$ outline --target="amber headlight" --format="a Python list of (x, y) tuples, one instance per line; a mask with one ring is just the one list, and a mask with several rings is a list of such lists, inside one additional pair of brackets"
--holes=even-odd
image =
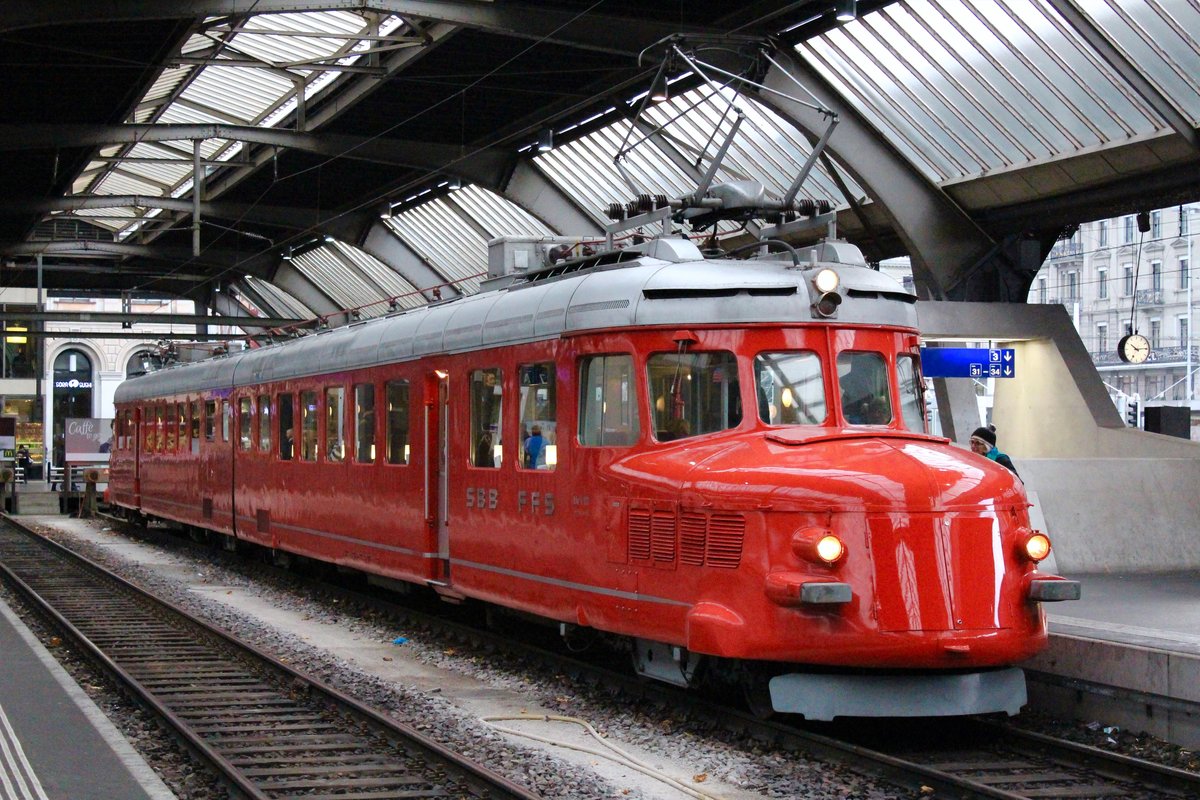
[(846, 546), (840, 538), (827, 529), (821, 528), (806, 528), (797, 531), (793, 536), (792, 543), (793, 552), (800, 558), (811, 562), (832, 565), (843, 559), (846, 553)]
[(1024, 556), (1035, 562), (1039, 562), (1046, 558), (1051, 552), (1051, 544), (1049, 539), (1044, 533), (1038, 532), (1034, 532), (1025, 539), (1022, 550)]

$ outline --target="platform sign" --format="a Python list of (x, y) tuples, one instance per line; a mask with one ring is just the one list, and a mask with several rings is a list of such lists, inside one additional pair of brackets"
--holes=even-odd
[(922, 370), (924, 377), (966, 377), (979, 379), (988, 378), (1015, 378), (1016, 370), (1015, 350), (1010, 348), (943, 348), (921, 348)]

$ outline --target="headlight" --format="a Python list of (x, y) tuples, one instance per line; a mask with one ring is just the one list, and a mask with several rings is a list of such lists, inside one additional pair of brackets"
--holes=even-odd
[(1051, 552), (1051, 544), (1049, 539), (1044, 533), (1038, 532), (1034, 532), (1029, 537), (1025, 539), (1023, 546), (1023, 554), (1029, 559), (1035, 562), (1039, 562), (1046, 558)]
[(832, 565), (843, 559), (847, 550), (843, 541), (835, 534), (824, 528), (806, 528), (796, 531), (792, 539), (792, 550), (800, 558), (811, 562)]
[(814, 284), (819, 292), (824, 293), (835, 291), (840, 284), (840, 278), (837, 272), (830, 268), (824, 268), (819, 271), (814, 279)]

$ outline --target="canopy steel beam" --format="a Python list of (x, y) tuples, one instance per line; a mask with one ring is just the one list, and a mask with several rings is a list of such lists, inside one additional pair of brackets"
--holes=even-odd
[(320, 316), (336, 324), (344, 324), (350, 322), (350, 316), (319, 286), (293, 265), (285, 261), (278, 265), (271, 282), (290, 294)]
[(405, 17), (440, 22), (506, 36), (634, 57), (645, 47), (673, 33), (707, 31), (694, 25), (684, 25), (599, 13), (565, 11), (528, 2), (482, 3), (471, 0), (368, 0), (348, 3), (337, 0), (172, 0), (109, 0), (101, 4), (88, 0), (57, 0), (54, 4), (8, 3), (0, 16), (0, 32), (30, 27), (130, 20), (168, 19), (199, 19), (222, 16), (331, 10), (342, 8), (376, 11)]
[(553, 230), (564, 235), (590, 235), (603, 236), (604, 230), (600, 220), (586, 210), (545, 176), (530, 159), (520, 159), (501, 191), (504, 197), (513, 202), (537, 218)]
[(441, 287), (441, 295), (446, 298), (457, 296), (461, 293), (456, 286), (450, 283), (448, 278), (422, 257), (404, 241), (389, 227), (377, 218), (357, 246), (362, 250), (386, 264), (404, 278), (408, 283), (421, 290), (426, 300), (433, 300), (432, 287)]
[[(248, 255), (240, 251), (208, 248), (198, 256), (193, 256), (189, 247), (80, 240), (76, 241), (0, 243), (0, 254), (5, 257), (30, 256), (38, 254), (100, 259), (125, 256), (157, 259), (169, 263), (156, 272), (164, 277), (176, 277), (176, 269), (190, 267), (211, 267), (261, 277), (269, 274), (274, 265), (274, 256), (260, 253)], [(204, 275), (202, 279), (212, 279), (214, 275)], [(114, 267), (112, 271), (117, 272), (119, 268)]]
[[(0, 125), (0, 150), (40, 150), (68, 147), (101, 147), (106, 145), (189, 140), (226, 139), (276, 147), (285, 147), (323, 155), (417, 169), (441, 170), (449, 163), (458, 161), (457, 170), (474, 182), (496, 185), (509, 164), (510, 154), (502, 151), (477, 151), (468, 159), (460, 161), (461, 147), (456, 145), (311, 132), (298, 132), (277, 128), (215, 124), (127, 124), (117, 125), (27, 124), (23, 125)], [(236, 161), (229, 166), (242, 166)]]
[(58, 311), (25, 312), (19, 311), (0, 311), (0, 322), (29, 321), (33, 322), (106, 323), (143, 323), (193, 325), (197, 324), (242, 326), (250, 321), (261, 327), (277, 327), (311, 325), (313, 320), (277, 317), (251, 317), (242, 309), (243, 314), (215, 316), (191, 314), (133, 313), (111, 312)]
[[(772, 66), (761, 83), (775, 91), (790, 95), (796, 91), (796, 81), (809, 90), (820, 104), (836, 112), (840, 121), (836, 134), (827, 145), (829, 150), (885, 212), (910, 253), (917, 283), (933, 298), (945, 299), (956, 284), (969, 275), (971, 268), (994, 249), (995, 243), (954, 201), (928, 180), (889, 143), (810, 66), (787, 52), (776, 51), (771, 55), (780, 66)], [(824, 118), (817, 118), (811, 109), (770, 93), (759, 93), (756, 98), (813, 138), (824, 128)]]

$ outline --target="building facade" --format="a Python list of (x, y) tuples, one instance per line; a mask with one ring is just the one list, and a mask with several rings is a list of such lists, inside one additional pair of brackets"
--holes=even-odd
[[(1030, 303), (1060, 303), (1067, 308), (1117, 407), (1132, 421), (1131, 403), (1137, 405), (1139, 413), (1152, 406), (1183, 406), (1191, 409), (1193, 439), (1197, 439), (1196, 373), (1200, 360), (1193, 336), (1195, 291), (1192, 269), (1195, 253), (1200, 253), (1200, 205), (1193, 204), (1085, 223), (1069, 238), (1058, 242), (1035, 279), (1029, 298)], [(1140, 333), (1150, 341), (1151, 354), (1145, 363), (1131, 366), (1117, 356), (1117, 343), (1128, 333)]]

